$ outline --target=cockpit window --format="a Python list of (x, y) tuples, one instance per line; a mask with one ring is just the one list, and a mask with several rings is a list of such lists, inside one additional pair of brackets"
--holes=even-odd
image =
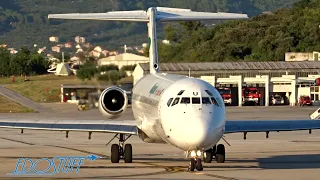
[(179, 96), (183, 94), (185, 90), (181, 90), (177, 95), (179, 95)]
[(211, 104), (210, 98), (208, 97), (202, 97), (202, 104)]
[(175, 99), (172, 104), (172, 106), (173, 106), (179, 103), (180, 98), (175, 98)]
[(180, 104), (190, 104), (190, 97), (183, 97), (181, 100)]
[(214, 97), (211, 97), (212, 103), (215, 105), (219, 106), (219, 105), (217, 101)]
[(213, 95), (209, 90), (205, 90), (208, 94), (209, 96), (213, 96)]
[(200, 104), (200, 98), (192, 98), (192, 104)]
[(170, 98), (167, 103), (168, 108), (169, 107), (173, 99), (174, 98)]

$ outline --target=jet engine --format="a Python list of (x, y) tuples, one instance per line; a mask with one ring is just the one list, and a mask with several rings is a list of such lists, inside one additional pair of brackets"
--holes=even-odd
[(121, 116), (122, 113), (126, 110), (128, 103), (128, 98), (126, 92), (122, 89), (118, 87), (114, 86), (106, 89), (101, 93), (99, 100), (99, 109), (102, 114), (107, 117), (111, 119), (115, 119)]

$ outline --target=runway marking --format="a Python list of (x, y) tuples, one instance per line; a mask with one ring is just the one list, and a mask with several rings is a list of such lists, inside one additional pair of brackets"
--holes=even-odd
[[(145, 176), (160, 175), (177, 173), (181, 173), (186, 172), (195, 174), (200, 175), (226, 180), (241, 180), (239, 179), (231, 178), (227, 177), (210, 174), (206, 174), (201, 172), (191, 172), (186, 169), (187, 168), (165, 166), (152, 163), (145, 162), (140, 162), (138, 161), (133, 163), (137, 163), (152, 166), (150, 167), (146, 167), (147, 168), (151, 168), (151, 167), (155, 168), (162, 168), (166, 170), (157, 172), (152, 173), (138, 174), (125, 175), (115, 176), (106, 176), (94, 177), (90, 177), (90, 179), (103, 178), (115, 178), (134, 177)], [(43, 145), (49, 147), (53, 147), (71, 150), (89, 154), (93, 154), (101, 156), (99, 157), (109, 158), (109, 156), (102, 154), (74, 148), (54, 145)], [(7, 138), (0, 137), (0, 139), (2, 139), (21, 143), (31, 145), (36, 145), (34, 144), (25, 142)], [(85, 166), (82, 168), (104, 168), (100, 166), (97, 167), (89, 166)], [(69, 179), (79, 179), (77, 178), (66, 178)], [(36, 178), (37, 179), (43, 179), (41, 178)], [(121, 168), (123, 167), (119, 167), (117, 168)], [(137, 167), (133, 167), (131, 168), (135, 168)], [(34, 178), (32, 178), (32, 179), (36, 179)]]
[(16, 142), (29, 145), (35, 145), (35, 144), (22, 141), (12, 139), (1, 137), (0, 138), (1, 139), (6, 140), (14, 142)]
[(142, 164), (152, 165), (157, 167), (161, 167), (166, 169), (166, 172), (177, 173), (186, 172), (194, 174), (201, 175), (205, 176), (212, 177), (225, 180), (242, 180), (240, 179), (234, 178), (222, 176), (212, 174), (208, 174), (201, 172), (191, 172), (184, 168), (178, 167), (171, 167), (159, 165), (151, 163), (139, 162)]
[(229, 177), (222, 176), (210, 174), (202, 174), (205, 176), (217, 178), (225, 180), (242, 180), (240, 179)]
[(305, 140), (299, 140), (301, 141), (298, 140), (296, 141), (292, 141), (290, 142), (297, 143), (319, 143), (320, 141), (316, 141), (312, 140), (309, 141)]
[[(152, 166), (150, 167), (145, 167), (147, 168), (163, 168), (164, 170), (162, 171), (150, 173), (135, 174), (125, 175), (105, 176), (93, 177), (89, 177), (90, 179), (109, 178), (116, 178), (135, 177), (144, 176), (161, 175), (168, 174), (181, 173), (185, 172), (194, 174), (202, 176), (206, 176), (224, 180), (241, 180), (239, 179), (222, 176), (212, 174), (208, 174), (201, 172), (192, 172), (188, 171), (186, 167), (173, 167), (160, 165), (152, 163), (135, 161), (134, 163), (135, 163)], [(43, 145), (49, 147), (53, 147), (71, 150), (89, 154), (94, 154), (104, 158), (109, 158), (109, 156), (102, 154), (74, 148), (54, 145)], [(21, 141), (7, 138), (0, 137), (0, 139), (8, 140), (10, 141), (17, 142), (29, 145), (37, 145), (35, 144)], [(107, 167), (107, 166), (85, 166), (82, 168), (100, 168)], [(34, 178), (34, 177), (30, 179), (44, 179), (40, 177), (38, 178)], [(76, 177), (74, 178), (65, 178), (68, 179), (79, 179)], [(124, 167), (116, 167), (119, 168), (126, 168)], [(27, 179), (29, 177), (27, 177), (23, 179)], [(113, 168), (111, 167), (113, 166), (109, 167), (107, 168)], [(137, 167), (133, 167), (131, 168), (135, 168)], [(140, 167), (143, 168), (145, 168), (144, 167)], [(88, 177), (83, 177), (86, 178)]]
[(84, 150), (74, 148), (68, 147), (59, 146), (55, 145), (46, 145), (44, 146), (53, 147), (65, 149), (76, 151), (89, 154), (94, 154), (104, 158), (109, 158), (109, 156), (103, 154), (91, 152)]

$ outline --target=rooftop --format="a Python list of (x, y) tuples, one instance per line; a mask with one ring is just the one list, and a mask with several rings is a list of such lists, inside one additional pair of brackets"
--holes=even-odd
[[(266, 61), (264, 62), (214, 62), (192, 63), (160, 63), (160, 71), (189, 71), (189, 69), (192, 71), (204, 71), (225, 70), (223, 71), (230, 70), (291, 70), (314, 69), (320, 69), (320, 61), (297, 61), (293, 62), (277, 61)], [(145, 71), (149, 71), (149, 63), (140, 63), (141, 68)]]

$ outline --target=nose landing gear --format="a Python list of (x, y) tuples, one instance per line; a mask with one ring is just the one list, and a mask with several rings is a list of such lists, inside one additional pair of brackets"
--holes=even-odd
[(188, 170), (190, 171), (194, 171), (196, 169), (198, 171), (203, 171), (203, 168), (201, 158), (192, 158), (191, 157), (189, 166)]
[(186, 153), (187, 157), (190, 157), (190, 163), (188, 169), (188, 171), (194, 171), (196, 169), (198, 171), (203, 171), (202, 160), (200, 157), (203, 155), (203, 152), (199, 150), (197, 151), (187, 151)]

